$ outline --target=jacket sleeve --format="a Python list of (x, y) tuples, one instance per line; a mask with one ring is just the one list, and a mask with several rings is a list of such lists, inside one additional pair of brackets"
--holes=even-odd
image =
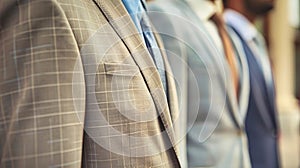
[(53, 0), (1, 0), (0, 5), (0, 116), (0, 167), (44, 167), (55, 166), (62, 167), (68, 165), (72, 167), (80, 167), (83, 130), (82, 122), (84, 115), (85, 99), (84, 97), (85, 93), (84, 78), (81, 60), (79, 50), (70, 26), (67, 19), (59, 5)]

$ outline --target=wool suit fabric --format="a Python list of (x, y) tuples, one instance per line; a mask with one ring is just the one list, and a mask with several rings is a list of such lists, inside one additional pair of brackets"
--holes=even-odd
[[(229, 24), (229, 28), (238, 36), (244, 52), (249, 66), (250, 82), (250, 91), (249, 104), (245, 120), (246, 124), (246, 130), (249, 143), (249, 149), (250, 157), (253, 168), (257, 168), (270, 167), (275, 168), (280, 167), (279, 157), (278, 153), (278, 129), (277, 108), (275, 98), (275, 91), (273, 79), (271, 85), (267, 85), (262, 69), (259, 62), (257, 61), (256, 56), (253, 49), (246, 40), (242, 38), (241, 34), (235, 29), (234, 25)], [(267, 53), (264, 44), (260, 47), (264, 47), (265, 51), (264, 53)], [(264, 55), (258, 55), (261, 56), (266, 56)]]
[(120, 0), (20, 0), (2, 0), (0, 4), (0, 61), (0, 112), (0, 167), (117, 167), (180, 167), (175, 139), (175, 132), (173, 124), (178, 112), (177, 96), (173, 77), (167, 60), (163, 53), (167, 77), (168, 96), (164, 91), (160, 76), (146, 47), (134, 24)]
[[(183, 165), (190, 167), (214, 167), (242, 168), (251, 167), (249, 159), (247, 139), (244, 128), (244, 121), (245, 111), (247, 103), (238, 104), (235, 94), (233, 84), (231, 80), (229, 66), (222, 49), (218, 48), (204, 25), (202, 20), (193, 12), (191, 7), (186, 2), (178, 0), (162, 0), (149, 3), (150, 16), (154, 25), (161, 36), (175, 77), (179, 84), (178, 88), (178, 93), (180, 108), (180, 117), (182, 125), (181, 134), (180, 155)], [(244, 88), (247, 80), (247, 64), (245, 64), (246, 59), (240, 59), (237, 53), (240, 71), (240, 93), (242, 98), (247, 93)], [(244, 102), (247, 101), (238, 98)]]

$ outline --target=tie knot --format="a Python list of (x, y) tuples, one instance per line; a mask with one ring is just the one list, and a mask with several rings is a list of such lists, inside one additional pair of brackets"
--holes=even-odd
[(223, 18), (221, 14), (222, 13), (217, 12), (215, 13), (210, 17), (210, 21), (211, 20), (219, 27), (225, 28), (223, 27), (225, 27), (225, 23)]

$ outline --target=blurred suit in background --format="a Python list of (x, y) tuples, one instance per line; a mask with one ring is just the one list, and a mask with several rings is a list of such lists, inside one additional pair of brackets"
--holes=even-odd
[(233, 35), (238, 36), (239, 40), (234, 41), (234, 43), (241, 43), (242, 47), (239, 48), (244, 51), (249, 66), (250, 82), (250, 89), (249, 106), (246, 117), (246, 131), (248, 138), (251, 163), (254, 168), (275, 168), (280, 166), (278, 154), (278, 133), (279, 131), (277, 117), (277, 110), (275, 98), (275, 89), (274, 82), (266, 45), (263, 36), (258, 32), (253, 23), (256, 17), (264, 15), (273, 8), (273, 1), (255, 0), (243, 0), (242, 2), (233, 0), (224, 0), (225, 10), (224, 16), (227, 24)]
[[(149, 48), (141, 34), (128, 13), (121, 0), (96, 0), (92, 1), (80, 0), (17, 0), (1, 0), (0, 5), (0, 112), (0, 167), (26, 167), (30, 168), (55, 167), (166, 167), (172, 168), (180, 166), (174, 139), (175, 135), (172, 123), (178, 113), (175, 83), (170, 73), (166, 73), (166, 77), (161, 77)], [(163, 46), (157, 41), (158, 47), (156, 51), (163, 61), (164, 70), (170, 72), (167, 60), (163, 52), (157, 51)], [(156, 43), (155, 39), (150, 44)]]
[[(248, 71), (245, 59), (237, 57), (240, 78), (240, 96), (237, 98), (235, 93), (230, 70), (225, 57), (222, 44), (215, 24), (211, 22), (210, 17), (216, 12), (216, 8), (212, 2), (204, 0), (187, 1), (173, 0), (159, 0), (149, 3), (149, 15), (158, 33), (162, 37), (171, 67), (177, 83), (180, 111), (179, 117), (181, 120), (181, 131), (179, 147), (181, 155), (180, 156), (182, 163), (186, 163), (184, 158), (187, 158), (187, 163), (188, 167), (192, 167), (245, 168), (250, 167), (248, 151), (247, 141), (244, 129), (244, 117), (246, 113), (249, 89), (247, 91)], [(245, 103), (238, 104), (238, 100)], [(187, 128), (183, 128), (185, 122)], [(185, 156), (183, 150), (187, 150)]]

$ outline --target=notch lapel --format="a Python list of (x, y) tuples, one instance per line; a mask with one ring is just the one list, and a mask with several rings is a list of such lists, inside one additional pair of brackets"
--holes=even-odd
[(248, 66), (246, 57), (243, 50), (240, 49), (243, 48), (242, 43), (240, 43), (238, 38), (239, 38), (235, 31), (229, 26), (227, 24), (227, 30), (230, 36), (230, 38), (233, 44), (236, 54), (236, 58), (238, 62), (239, 69), (240, 82), (239, 80), (240, 85), (239, 92), (238, 101), (237, 103), (239, 114), (241, 118), (241, 125), (244, 126), (244, 123), (247, 112), (248, 107), (250, 86), (249, 87), (250, 82), (249, 75), (249, 68)]
[[(153, 33), (157, 42), (159, 48), (164, 61), (165, 71), (166, 71), (167, 89), (168, 93), (167, 94), (168, 98), (168, 102), (171, 116), (172, 124), (174, 123), (173, 127), (175, 131), (174, 134), (175, 136), (173, 144), (174, 149), (178, 157), (180, 156), (179, 150), (177, 145), (183, 137), (185, 133), (186, 132), (180, 132), (180, 127), (185, 127), (179, 124), (183, 124), (179, 122), (179, 105), (178, 98), (174, 76), (167, 58), (166, 52), (163, 50), (163, 43), (157, 32), (153, 26)], [(184, 152), (185, 151), (180, 151), (180, 152)]]
[[(96, 3), (120, 38), (125, 44), (131, 55), (139, 68), (151, 95), (157, 110), (170, 140), (174, 148), (176, 154), (175, 134), (173, 129), (171, 117), (168, 105), (166, 96), (160, 76), (150, 54), (149, 53), (139, 33), (130, 17), (122, 3), (121, 0), (113, 0), (109, 1), (105, 0), (94, 0), (95, 4)], [(169, 79), (168, 84), (169, 85)], [(177, 157), (178, 160), (178, 154)]]
[(232, 84), (229, 84), (227, 75), (229, 72), (228, 66), (223, 66), (228, 64), (222, 51), (216, 47), (215, 43), (211, 36), (209, 34), (199, 17), (195, 14), (188, 4), (185, 5), (188, 9), (184, 11), (190, 11), (186, 13), (188, 17), (194, 21), (198, 26), (203, 28), (203, 30), (205, 33), (205, 35), (209, 40), (208, 44), (210, 53), (212, 53), (210, 59), (212, 59), (212, 64), (213, 62), (214, 66), (218, 72), (218, 79), (221, 85), (225, 86), (226, 92), (226, 99), (230, 99), (225, 101), (228, 105), (230, 116), (232, 117), (234, 124), (235, 122), (236, 127), (241, 128), (243, 127), (241, 116), (238, 112), (239, 112), (238, 103), (237, 105), (237, 101), (233, 100), (236, 99), (233, 90), (234, 88)]

